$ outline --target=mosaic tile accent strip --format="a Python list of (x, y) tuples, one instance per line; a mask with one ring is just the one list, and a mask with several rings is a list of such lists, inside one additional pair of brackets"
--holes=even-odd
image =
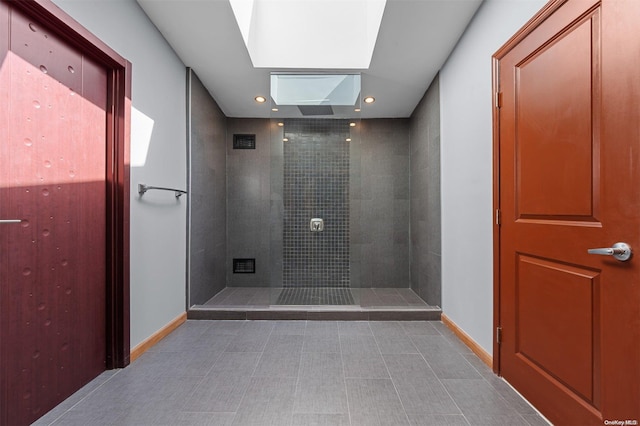
[[(283, 287), (349, 287), (350, 274), (349, 205), (349, 143), (345, 141), (349, 136), (349, 121), (324, 119), (293, 119), (285, 121), (284, 136), (288, 141), (284, 142), (284, 189), (283, 268)], [(311, 218), (323, 218), (325, 229), (321, 232), (310, 232), (310, 222)]]
[(356, 305), (350, 288), (322, 287), (290, 287), (288, 288), (283, 288), (276, 302), (277, 305)]

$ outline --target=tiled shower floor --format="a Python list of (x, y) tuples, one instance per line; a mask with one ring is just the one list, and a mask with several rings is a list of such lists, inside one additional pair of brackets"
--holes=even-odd
[[(276, 289), (261, 287), (227, 287), (204, 304), (193, 306), (188, 313), (190, 319), (247, 319), (262, 320), (277, 319), (300, 320), (439, 320), (441, 312), (440, 307), (428, 305), (409, 288), (374, 288), (352, 289), (351, 294), (344, 294), (345, 288), (326, 289), (322, 292), (302, 289), (296, 292), (286, 289)], [(351, 296), (355, 304), (345, 303), (349, 297)], [(336, 301), (342, 303), (330, 303)]]
[(331, 287), (332, 288), (322, 287), (292, 287), (281, 289), (274, 305), (356, 305), (351, 289), (347, 288)]
[(107, 371), (47, 414), (35, 424), (61, 426), (129, 425), (308, 426), (493, 425), (529, 426), (548, 425), (534, 409), (486, 366), (439, 321), (398, 322), (318, 321), (188, 321), (125, 369)]

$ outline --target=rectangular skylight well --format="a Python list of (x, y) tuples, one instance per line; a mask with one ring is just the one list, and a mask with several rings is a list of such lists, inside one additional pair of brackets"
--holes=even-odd
[(284, 74), (272, 73), (271, 78), (271, 97), (277, 106), (289, 105), (304, 106), (314, 105), (353, 106), (358, 102), (361, 83), (359, 74), (316, 74), (312, 75), (300, 74)]
[(229, 0), (241, 33), (254, 67), (258, 68), (305, 69), (367, 69), (370, 63), (387, 0)]

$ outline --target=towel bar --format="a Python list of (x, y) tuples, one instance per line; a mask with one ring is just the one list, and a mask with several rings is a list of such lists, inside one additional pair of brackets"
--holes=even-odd
[(141, 196), (149, 190), (159, 190), (172, 191), (175, 193), (175, 197), (178, 198), (184, 194), (188, 194), (187, 191), (182, 190), (178, 189), (163, 187), (149, 186), (145, 184), (139, 182), (138, 187), (138, 192)]

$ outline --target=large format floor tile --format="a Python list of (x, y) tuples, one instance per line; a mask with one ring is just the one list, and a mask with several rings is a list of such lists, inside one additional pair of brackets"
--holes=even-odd
[[(300, 426), (493, 425), (537, 426), (548, 424), (534, 409), (484, 364), (440, 322), (353, 321), (190, 321), (185, 323), (125, 369), (105, 372), (38, 421), (36, 425), (112, 425), (141, 425)], [(248, 291), (228, 295), (238, 301), (250, 298)], [(376, 292), (377, 298), (397, 298), (397, 293)]]

